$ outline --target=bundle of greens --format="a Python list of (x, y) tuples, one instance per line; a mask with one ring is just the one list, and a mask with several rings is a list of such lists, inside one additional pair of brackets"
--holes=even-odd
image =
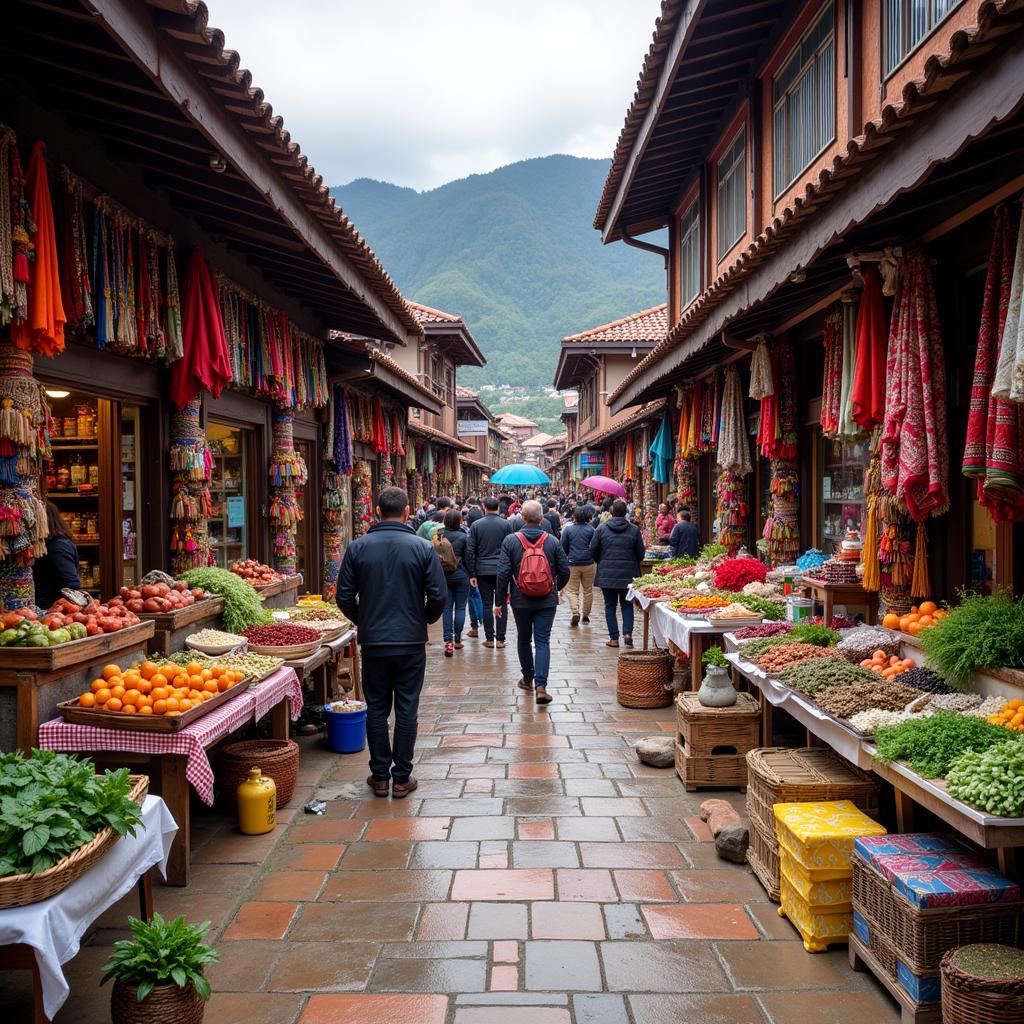
[[(838, 643), (840, 638), (837, 632), (821, 624), (800, 623), (794, 625), (789, 635), (790, 640), (822, 647), (830, 647)], [(748, 598), (744, 598), (745, 603)]]
[(953, 608), (947, 616), (919, 634), (919, 639), (930, 667), (963, 690), (973, 670), (985, 668), (1024, 668), (1024, 599), (1014, 600), (1006, 591), (990, 596), (962, 593), (960, 604)]
[(969, 751), (961, 755), (950, 768), (946, 777), (947, 788), (950, 794), (992, 814), (1005, 817), (1019, 817), (1024, 815), (1024, 743), (1016, 739), (996, 744), (981, 752)]
[(721, 555), (727, 554), (728, 548), (724, 545), (716, 543), (707, 543), (701, 548), (699, 556), (699, 561), (705, 564), (711, 561), (712, 559)]
[[(782, 621), (785, 616), (785, 605), (775, 601), (761, 597), (745, 594), (738, 600), (752, 612), (760, 614), (763, 619), (774, 621)], [(723, 592), (721, 596), (729, 600), (736, 600), (736, 595), (728, 592)]]
[(213, 567), (205, 567), (188, 570), (179, 576), (191, 586), (216, 593), (224, 598), (223, 624), (227, 632), (238, 633), (250, 626), (268, 623), (273, 619), (262, 607), (262, 599), (250, 584), (230, 571)]
[(131, 785), (127, 768), (98, 775), (92, 762), (49, 751), (34, 750), (31, 759), (19, 752), (0, 755), (0, 877), (44, 871), (95, 837), (98, 832), (109, 826), (120, 836), (133, 835), (140, 820), (140, 808), (130, 797)]
[[(877, 730), (875, 759), (884, 764), (899, 761), (905, 762), (912, 770), (926, 777), (943, 777), (963, 754), (970, 751), (980, 752), (1007, 740), (1007, 730), (976, 717), (947, 711), (940, 711), (933, 716), (910, 720)], [(1022, 739), (1018, 738), (1010, 742), (1020, 743)]]
[(702, 664), (705, 666), (711, 666), (726, 667), (728, 664), (723, 650), (715, 645), (702, 652)]

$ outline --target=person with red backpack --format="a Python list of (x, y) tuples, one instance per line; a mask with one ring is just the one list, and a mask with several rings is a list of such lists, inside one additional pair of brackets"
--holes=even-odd
[(569, 581), (570, 569), (565, 552), (553, 535), (542, 529), (543, 510), (539, 502), (531, 500), (524, 503), (521, 511), (524, 527), (504, 539), (499, 556), (495, 597), (495, 617), (501, 617), (509, 592), (511, 609), (516, 622), (518, 652), (522, 674), (518, 686), (525, 690), (535, 690), (537, 704), (549, 704), (552, 699), (546, 690), (550, 659), (550, 636), (561, 591)]

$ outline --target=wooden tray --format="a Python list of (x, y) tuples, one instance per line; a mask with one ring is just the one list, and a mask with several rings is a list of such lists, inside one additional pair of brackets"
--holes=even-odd
[(173, 631), (196, 622), (215, 617), (222, 612), (224, 605), (224, 598), (217, 595), (197, 602), (190, 606), (170, 612), (150, 613), (139, 613), (139, 617), (144, 620), (153, 622), (156, 629)]
[(114, 632), (101, 634), (47, 648), (21, 647), (7, 647), (0, 649), (0, 658), (5, 668), (17, 670), (23, 669), (48, 671), (98, 660), (123, 650), (143, 646), (155, 633), (154, 622), (145, 620), (135, 625)]
[(249, 676), (233, 686), (178, 716), (155, 716), (127, 715), (117, 712), (109, 712), (96, 708), (83, 708), (78, 703), (78, 698), (59, 703), (57, 709), (63, 719), (68, 722), (126, 731), (165, 733), (178, 732), (211, 711), (249, 689), (257, 681), (254, 676)]
[(263, 597), (272, 597), (291, 589), (297, 590), (300, 582), (300, 576), (296, 575), (262, 586), (254, 586), (255, 591)]
[(251, 653), (284, 658), (287, 661), (307, 657), (319, 649), (323, 643), (323, 638), (318, 638), (317, 640), (302, 644), (278, 646), (248, 644)]
[(708, 620), (710, 624), (718, 628), (723, 628), (734, 629), (761, 624), (763, 618), (759, 615), (755, 615), (743, 617), (721, 617), (709, 615)]

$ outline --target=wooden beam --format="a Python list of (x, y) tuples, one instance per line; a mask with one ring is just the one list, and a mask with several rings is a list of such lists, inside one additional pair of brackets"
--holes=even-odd
[(921, 241), (926, 244), (940, 237), (981, 213), (1016, 195), (1024, 189), (1024, 175), (1019, 175), (1008, 183), (983, 197), (964, 209), (943, 221), (928, 231), (922, 236)]
[(85, 0), (86, 5), (137, 65), (175, 101), (191, 123), (209, 142), (212, 150), (224, 156), (250, 185), (260, 193), (289, 226), (330, 269), (341, 285), (371, 310), (387, 334), (404, 340), (412, 331), (375, 291), (314, 215), (257, 150), (254, 143), (235, 119), (229, 117), (195, 72), (165, 38), (148, 11), (132, 0)]

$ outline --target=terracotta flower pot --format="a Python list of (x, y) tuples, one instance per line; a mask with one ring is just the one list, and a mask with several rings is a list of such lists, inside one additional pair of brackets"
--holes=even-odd
[(201, 1024), (207, 1005), (192, 984), (180, 989), (175, 983), (157, 985), (141, 1003), (137, 1000), (136, 987), (115, 981), (111, 998), (111, 1014), (112, 1024)]

